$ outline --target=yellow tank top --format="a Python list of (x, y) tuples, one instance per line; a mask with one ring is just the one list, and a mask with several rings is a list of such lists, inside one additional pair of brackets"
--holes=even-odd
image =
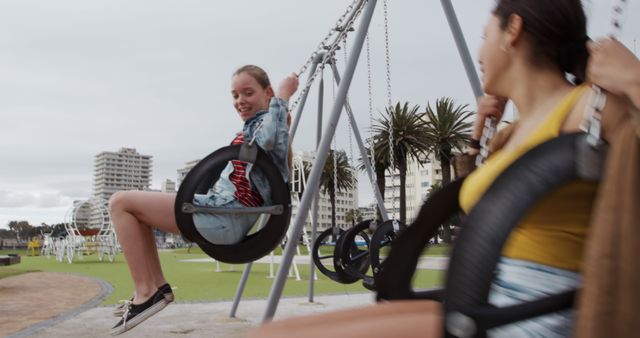
[[(580, 270), (580, 262), (593, 200), (596, 192), (596, 184), (584, 181), (575, 181), (558, 189), (551, 193), (532, 208), (509, 237), (502, 252), (503, 256), (530, 261), (555, 267), (576, 271)], [(500, 173), (526, 152), (537, 145), (559, 135), (562, 124), (577, 99), (587, 87), (581, 86), (572, 90), (537, 129), (533, 131), (523, 143), (514, 149), (496, 151), (483, 165), (467, 177), (461, 189), (459, 199), (462, 209), (468, 213)]]

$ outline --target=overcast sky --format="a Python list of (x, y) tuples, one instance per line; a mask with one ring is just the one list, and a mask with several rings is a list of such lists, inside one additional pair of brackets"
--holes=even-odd
[[(2, 0), (0, 4), (0, 227), (5, 227), (9, 220), (26, 220), (33, 224), (62, 222), (73, 201), (91, 197), (94, 156), (103, 151), (116, 151), (122, 147), (134, 147), (141, 153), (153, 156), (152, 188), (158, 189), (165, 178), (176, 180), (176, 170), (188, 161), (199, 158), (228, 143), (241, 124), (232, 106), (230, 92), (230, 74), (240, 66), (251, 62), (266, 69), (274, 83), (290, 72), (297, 71), (352, 0), (276, 0), (272, 1), (136, 0)], [(389, 9), (392, 85), (393, 99), (423, 106), (442, 96), (452, 97), (457, 103), (473, 105), (474, 99), (439, 2), (434, 0), (399, 0), (390, 2)], [(370, 29), (374, 108), (376, 112), (386, 103), (382, 4), (379, 0)], [(472, 54), (475, 60), (482, 30), (494, 0), (460, 0), (453, 3)], [(362, 135), (367, 135), (369, 125), (364, 51), (351, 88), (350, 97)], [(298, 150), (312, 150), (315, 143), (316, 89), (312, 89), (294, 147)], [(588, 6), (591, 36), (602, 36), (607, 30), (611, 0), (599, 0)], [(640, 35), (640, 21), (627, 19), (621, 40), (632, 49)], [(337, 146), (350, 153), (346, 123), (337, 129)], [(370, 189), (362, 178), (360, 185), (360, 204), (372, 201)], [(637, 18), (640, 11), (640, 1), (631, 1), (627, 16)], [(328, 84), (324, 95), (331, 101), (333, 91)], [(327, 100), (325, 110), (329, 112), (331, 105)], [(327, 71), (327, 84), (332, 79)], [(345, 69), (341, 59), (338, 66)]]

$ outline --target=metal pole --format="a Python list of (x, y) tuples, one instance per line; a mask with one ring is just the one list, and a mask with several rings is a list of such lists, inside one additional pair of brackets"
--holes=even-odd
[(251, 269), (253, 263), (246, 264), (237, 289), (232, 306), (229, 316), (231, 318), (235, 318), (238, 306), (247, 281), (250, 274)]
[[(239, 282), (237, 290), (235, 295), (230, 313), (230, 317), (234, 318), (247, 281), (250, 274), (253, 263), (249, 263), (245, 265), (243, 273)], [(264, 214), (259, 217), (259, 222), (258, 229), (262, 229), (267, 223), (271, 215), (264, 215)]]
[(469, 82), (476, 97), (484, 96), (483, 90), (473, 62), (472, 60), (455, 12), (450, 0), (440, 0), (451, 30), (460, 56), (462, 60)]
[[(309, 91), (307, 90), (303, 95), (300, 102), (297, 107), (295, 115), (290, 128), (289, 135), (289, 145), (291, 145), (295, 136), (301, 116), (302, 112), (304, 108)], [(314, 74), (319, 63), (323, 60), (325, 52), (320, 52), (313, 61), (309, 75), (309, 80), (311, 80), (311, 75)], [(306, 84), (309, 85), (309, 83)]]
[[(365, 167), (378, 205), (383, 221), (387, 221), (389, 218), (384, 204), (384, 200), (376, 184), (370, 180), (375, 176), (370, 161), (364, 160)], [(351, 107), (347, 99), (345, 99), (345, 109), (350, 120), (352, 128), (353, 134), (359, 147), (362, 158), (367, 160), (368, 155), (357, 126)], [(331, 63), (331, 65), (336, 83), (340, 85), (340, 76), (335, 63)]]
[[(312, 167), (309, 179), (309, 185), (316, 188), (320, 185), (319, 184), (321, 173), (329, 153), (330, 145), (334, 135), (346, 97), (357, 63), (375, 7), (377, 0), (369, 0), (364, 9), (362, 19), (354, 39), (352, 50), (353, 51), (349, 57), (342, 81), (341, 80), (329, 120), (328, 127), (325, 131), (321, 141), (320, 147), (317, 151), (317, 156)], [(267, 321), (271, 319), (275, 313), (275, 311), (283, 290), (289, 268), (295, 251), (296, 245), (293, 241), (289, 241), (286, 246), (282, 259), (283, 260), (271, 290), (268, 301), (263, 321)], [(314, 197), (309, 190), (305, 190), (298, 213), (293, 224), (294, 228), (293, 232), (295, 237), (299, 236), (302, 229), (313, 198)]]
[[(324, 82), (323, 73), (321, 75), (319, 87), (318, 100), (317, 125), (316, 148), (316, 154), (321, 141), (322, 135), (323, 104), (324, 98)], [(317, 237), (317, 225), (319, 206), (319, 197), (314, 193), (315, 197), (313, 201), (312, 216), (311, 243), (314, 244)], [(310, 276), (308, 300), (311, 304), (314, 302), (315, 267), (312, 254), (309, 255)], [(323, 65), (320, 72), (324, 71), (324, 66)]]

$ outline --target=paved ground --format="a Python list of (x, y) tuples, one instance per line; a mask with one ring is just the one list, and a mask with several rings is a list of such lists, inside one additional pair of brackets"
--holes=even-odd
[[(112, 306), (107, 307), (97, 306), (112, 291), (110, 285), (103, 281), (85, 277), (61, 273), (48, 273), (38, 272), (0, 279), (0, 337), (14, 338), (31, 337), (67, 337), (71, 338), (100, 337), (110, 337), (109, 330), (118, 320), (112, 316)], [(190, 303), (182, 303), (172, 304), (162, 311), (122, 337), (217, 337), (243, 337), (247, 331), (259, 326), (266, 307), (266, 300), (244, 300), (240, 303), (236, 318), (228, 318), (232, 302)], [(369, 293), (329, 296), (315, 296), (315, 303), (309, 303), (306, 297), (300, 298), (285, 298), (281, 300), (275, 318), (285, 318), (365, 305), (374, 303), (374, 295)], [(449, 259), (444, 257), (425, 257), (420, 260), (418, 269), (445, 269)], [(296, 263), (308, 265), (308, 257), (296, 257)], [(280, 256), (274, 256), (274, 263), (279, 264)], [(271, 257), (264, 257), (262, 263), (268, 263)], [(189, 261), (212, 261), (211, 259)], [(52, 287), (42, 287), (43, 283)]]
[[(430, 270), (446, 270), (448, 265), (449, 257), (439, 257), (427, 256), (425, 257), (421, 257), (417, 265), (417, 269)], [(266, 256), (256, 261), (256, 263), (267, 263), (280, 264), (283, 256)], [(295, 256), (293, 261), (297, 264), (309, 264), (309, 256)], [(181, 262), (215, 262), (215, 260), (211, 258), (207, 257), (208, 258), (202, 258), (182, 260)]]
[(89, 278), (61, 273), (35, 272), (6, 278), (0, 279), (0, 337), (14, 333), (78, 309), (85, 309), (89, 306), (94, 306), (99, 303), (99, 299), (102, 294), (106, 295), (111, 290), (102, 287), (100, 282)]
[[(229, 318), (229, 312), (231, 308), (231, 302), (198, 303), (172, 304), (131, 331), (119, 336), (125, 338), (129, 337), (154, 338), (199, 337), (229, 338), (244, 337), (248, 331), (259, 326), (262, 317), (266, 306), (266, 300), (248, 300), (240, 303), (236, 318)], [(81, 313), (74, 317), (61, 322), (56, 325), (41, 330), (27, 336), (40, 338), (51, 337), (79, 338), (92, 337), (98, 338), (105, 337), (110, 337), (109, 330), (118, 320), (111, 315), (112, 307), (97, 307)], [(306, 298), (290, 298), (281, 300), (275, 318), (284, 318), (370, 304), (374, 303), (373, 294), (355, 294), (353, 295), (327, 296), (316, 297), (315, 303), (308, 303)]]
[[(64, 273), (50, 273), (36, 272), (0, 279), (0, 337), (14, 338), (31, 337), (67, 337), (72, 338), (99, 337), (110, 337), (109, 330), (117, 322), (117, 318), (112, 316), (112, 306), (97, 306), (111, 291), (110, 285), (102, 281)], [(174, 303), (130, 332), (121, 337), (221, 337), (243, 337), (247, 331), (259, 326), (266, 307), (266, 300), (260, 300), (243, 300), (240, 304), (235, 318), (229, 318), (232, 302), (188, 303)], [(372, 293), (359, 293), (333, 296), (316, 296), (313, 303), (309, 303), (306, 297), (300, 298), (283, 298), (280, 302), (275, 318), (285, 318), (371, 304), (375, 301)], [(52, 287), (42, 287), (43, 283)]]

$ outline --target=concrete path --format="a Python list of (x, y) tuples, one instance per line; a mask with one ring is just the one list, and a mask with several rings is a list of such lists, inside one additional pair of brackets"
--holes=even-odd
[(35, 329), (52, 322), (63, 319), (74, 313), (79, 313), (100, 304), (103, 298), (111, 292), (111, 287), (107, 284), (91, 278), (63, 273), (41, 272), (33, 272), (0, 279), (0, 337), (26, 337)]
[[(3, 279), (4, 284), (11, 281), (24, 285), (22, 279), (28, 279), (39, 284), (54, 277), (70, 279), (53, 283), (58, 287), (33, 289), (41, 291), (54, 289), (67, 294), (84, 294), (84, 298), (67, 302), (73, 309), (59, 309), (66, 312), (61, 315), (48, 311), (47, 317), (34, 318), (35, 322), (21, 321), (21, 327), (8, 327), (12, 321), (0, 322), (0, 328), (4, 327), (8, 338), (39, 337), (67, 337), (71, 338), (98, 337), (110, 337), (109, 330), (119, 320), (112, 315), (113, 306), (103, 307), (94, 307), (111, 292), (110, 285), (102, 281), (64, 274), (56, 274), (52, 277), (40, 278), (33, 273), (20, 276)], [(228, 318), (232, 302), (186, 303), (173, 304), (121, 337), (228, 337), (232, 338), (245, 336), (246, 332), (259, 326), (266, 307), (266, 299), (241, 301), (236, 318)], [(284, 298), (280, 301), (275, 319), (319, 313), (374, 304), (374, 293), (359, 293), (328, 296), (315, 296), (315, 303), (307, 303), (307, 297), (293, 298)], [(61, 300), (70, 298), (55, 294), (39, 295), (32, 290), (29, 295), (37, 299), (22, 298), (26, 296), (15, 294), (23, 303), (42, 307), (44, 311), (47, 304), (62, 304)], [(422, 257), (418, 265), (418, 269), (445, 269), (448, 263), (448, 257)], [(5, 299), (4, 306), (0, 306), (0, 314), (5, 314), (5, 310), (23, 310), (27, 310), (15, 300)], [(274, 264), (281, 262), (281, 256), (267, 256), (257, 262), (268, 264), (273, 259)], [(210, 258), (183, 261), (190, 263), (211, 263), (216, 261)], [(294, 261), (299, 264), (309, 264), (308, 256), (298, 256)], [(60, 284), (73, 290), (61, 288)], [(3, 292), (6, 299), (8, 294)], [(48, 299), (47, 303), (41, 302)]]
[[(231, 308), (231, 302), (195, 303), (184, 303), (172, 304), (131, 331), (119, 336), (125, 338), (130, 337), (155, 338), (198, 337), (231, 338), (244, 337), (248, 331), (259, 326), (266, 306), (266, 300), (245, 300), (240, 303), (236, 318), (229, 318), (228, 314)], [(78, 338), (93, 337), (97, 338), (110, 337), (109, 330), (117, 322), (117, 318), (112, 316), (112, 307), (97, 307), (81, 313), (54, 326), (40, 330), (29, 337), (45, 338), (52, 337)], [(367, 305), (374, 303), (374, 296), (371, 292), (363, 294), (349, 294), (334, 296), (316, 296), (316, 303), (308, 303), (306, 298), (283, 298), (280, 302), (275, 318), (283, 318), (324, 312)]]
[[(446, 270), (448, 265), (449, 258), (447, 257), (428, 256), (420, 258), (416, 269), (429, 270)], [(266, 256), (254, 262), (257, 263), (264, 263), (268, 264), (272, 262), (279, 265), (282, 260), (282, 256), (278, 255), (272, 256)], [(189, 259), (185, 260), (181, 260), (181, 262), (199, 263), (213, 263), (216, 261), (208, 256), (207, 258)], [(295, 256), (293, 261), (297, 264), (309, 264), (309, 256)]]

